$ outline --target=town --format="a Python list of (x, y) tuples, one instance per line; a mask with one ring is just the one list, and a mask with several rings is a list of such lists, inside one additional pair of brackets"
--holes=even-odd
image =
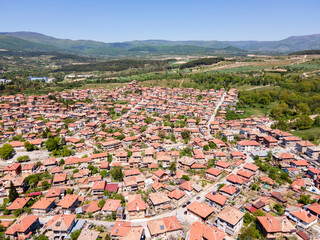
[(75, 89), (43, 95), (30, 96), (19, 94), (0, 97), (1, 167), (0, 193), (1, 217), (0, 233), (3, 239), (112, 239), (116, 240), (161, 239), (220, 240), (237, 239), (319, 239), (320, 227), (318, 220), (320, 213), (320, 171), (319, 167), (320, 147), (284, 131), (274, 128), (273, 120), (268, 117), (252, 117), (233, 120), (226, 120), (226, 110), (234, 110), (238, 100), (238, 92), (236, 88), (202, 90), (186, 88), (147, 87), (134, 80), (118, 89)]

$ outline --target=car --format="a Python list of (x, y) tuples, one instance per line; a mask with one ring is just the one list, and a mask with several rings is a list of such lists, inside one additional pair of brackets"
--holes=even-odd
[(185, 204), (181, 206), (183, 207), (184, 208), (188, 205)]
[(189, 201), (185, 204), (188, 205), (192, 202)]
[(199, 200), (200, 198), (200, 196), (197, 196), (196, 199)]
[(187, 211), (185, 211), (184, 213), (186, 216), (187, 212)]

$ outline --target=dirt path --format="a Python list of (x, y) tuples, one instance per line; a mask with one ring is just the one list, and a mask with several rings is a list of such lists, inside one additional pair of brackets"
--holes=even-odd
[(247, 91), (261, 88), (271, 86), (269, 85), (266, 85), (262, 86), (257, 86), (250, 88), (247, 89)]
[(184, 81), (184, 80), (183, 78), (179, 85), (179, 88), (181, 88)]

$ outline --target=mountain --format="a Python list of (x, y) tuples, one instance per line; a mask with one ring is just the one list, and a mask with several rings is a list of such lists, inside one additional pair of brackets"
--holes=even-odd
[(103, 57), (130, 57), (139, 56), (144, 57), (152, 55), (189, 55), (193, 54), (220, 55), (244, 55), (250, 52), (285, 53), (307, 50), (320, 49), (320, 34), (301, 36), (294, 36), (278, 41), (178, 41), (156, 40), (133, 41), (123, 42), (107, 43), (89, 40), (78, 40), (60, 39), (33, 32), (2, 32), (0, 35), (0, 49), (46, 51), (52, 51), (90, 56)]
[(55, 51), (59, 50), (57, 48), (53, 46), (34, 42), (25, 40), (19, 38), (13, 37), (6, 35), (1, 35), (0, 33), (0, 49), (15, 50), (20, 50), (35, 51)]

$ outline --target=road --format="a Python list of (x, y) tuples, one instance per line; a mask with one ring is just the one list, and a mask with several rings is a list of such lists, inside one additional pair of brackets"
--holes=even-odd
[(208, 122), (207, 127), (210, 134), (210, 124), (213, 120), (214, 121), (216, 115), (218, 110), (223, 102), (224, 102), (224, 99), (226, 94), (224, 91), (223, 95), (219, 101), (215, 109)]

